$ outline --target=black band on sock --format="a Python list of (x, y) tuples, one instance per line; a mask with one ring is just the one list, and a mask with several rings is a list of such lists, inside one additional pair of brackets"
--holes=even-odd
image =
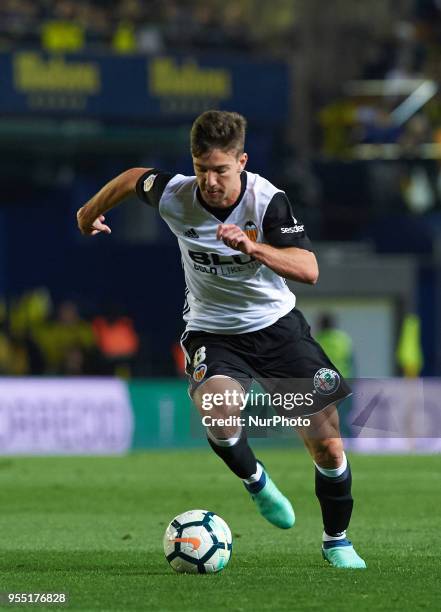
[(341, 476), (334, 478), (325, 476), (315, 469), (315, 488), (317, 497), (320, 503), (323, 519), (324, 529), (327, 534), (331, 536), (339, 534), (347, 529), (351, 517), (353, 506), (353, 499), (351, 493), (352, 477), (349, 462), (347, 468)]
[(245, 479), (250, 477), (257, 472), (257, 464), (256, 459), (252, 450), (248, 444), (247, 437), (243, 429), (238, 440), (233, 446), (221, 446), (212, 441), (210, 437), (207, 437), (209, 444), (216, 454), (223, 460), (233, 473), (237, 475), (240, 479)]

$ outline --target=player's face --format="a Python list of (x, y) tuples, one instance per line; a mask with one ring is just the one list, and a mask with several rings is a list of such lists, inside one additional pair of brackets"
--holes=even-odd
[(237, 199), (241, 190), (241, 185), (240, 174), (244, 170), (247, 160), (247, 154), (237, 155), (236, 151), (225, 151), (218, 149), (214, 149), (200, 157), (193, 157), (194, 168), (200, 190), (203, 198), (206, 203), (212, 206), (223, 207), (227, 207), (233, 204)]

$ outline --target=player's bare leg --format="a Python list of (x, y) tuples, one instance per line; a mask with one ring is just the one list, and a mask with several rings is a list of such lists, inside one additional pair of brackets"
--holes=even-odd
[(310, 418), (311, 426), (297, 429), (315, 463), (315, 480), (316, 494), (321, 506), (324, 528), (322, 550), (323, 556), (332, 566), (340, 568), (365, 568), (366, 564), (355, 551), (351, 543), (346, 537), (346, 530), (349, 526), (353, 505), (351, 490), (352, 477), (350, 467), (345, 454), (342, 440), (340, 435), (338, 414), (335, 404)]
[[(240, 423), (244, 398), (244, 391), (239, 382), (229, 377), (223, 376), (213, 376), (200, 385), (193, 394), (193, 400), (202, 417), (210, 417), (210, 424), (207, 430), (208, 441), (213, 450), (242, 481), (264, 518), (276, 526), (285, 529), (292, 527), (295, 521), (294, 512), (290, 503), (277, 488), (261, 463), (257, 461), (253, 452), (249, 445), (245, 432)], [(224, 402), (214, 401), (214, 398), (224, 398)], [(218, 420), (226, 420), (230, 416), (230, 421), (224, 424)]]

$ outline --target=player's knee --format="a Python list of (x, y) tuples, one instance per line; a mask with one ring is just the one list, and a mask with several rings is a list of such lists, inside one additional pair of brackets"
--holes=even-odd
[(240, 435), (241, 426), (240, 423), (240, 412), (243, 401), (243, 389), (240, 383), (231, 378), (224, 376), (214, 376), (206, 381), (198, 387), (193, 396), (193, 400), (201, 415), (203, 425), (210, 433), (212, 439), (221, 440), (226, 440), (233, 439)]
[(207, 380), (197, 388), (193, 395), (193, 400), (201, 415), (208, 414), (215, 416), (225, 416), (238, 414), (243, 404), (244, 392), (242, 387), (239, 382), (231, 378), (224, 376), (213, 376)]
[(343, 456), (344, 452), (342, 440), (338, 438), (334, 439), (319, 440), (314, 446), (313, 453), (313, 457), (316, 464), (324, 468), (333, 469), (338, 468), (343, 462)]

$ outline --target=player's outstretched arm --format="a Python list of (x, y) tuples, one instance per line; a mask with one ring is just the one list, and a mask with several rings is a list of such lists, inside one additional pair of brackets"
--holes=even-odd
[(274, 247), (268, 244), (256, 243), (250, 240), (245, 233), (236, 225), (225, 224), (218, 226), (217, 234), (217, 238), (225, 243), (229, 247), (240, 251), (253, 257), (270, 268), (282, 277), (287, 279), (309, 284), (314, 284), (317, 282), (319, 273), (317, 261), (314, 253), (305, 249), (294, 247)]
[(282, 277), (291, 280), (308, 284), (316, 284), (319, 274), (318, 264), (314, 253), (303, 248), (291, 247), (274, 247), (268, 244), (254, 243), (255, 245), (252, 256), (259, 261), (266, 265)]
[(87, 235), (95, 235), (99, 233), (111, 233), (110, 227), (104, 223), (105, 219), (104, 214), (117, 205), (125, 198), (129, 195), (135, 192), (138, 179), (145, 173), (149, 171), (149, 168), (132, 168), (119, 175), (109, 182), (83, 206), (77, 211), (77, 220), (78, 226), (82, 234)]

